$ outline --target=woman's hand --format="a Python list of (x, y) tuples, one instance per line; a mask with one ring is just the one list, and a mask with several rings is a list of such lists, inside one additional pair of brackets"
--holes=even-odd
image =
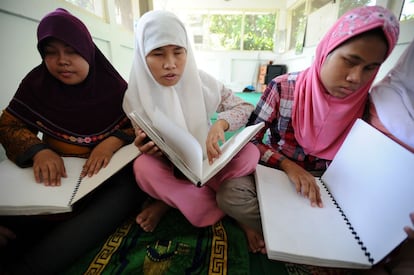
[(94, 147), (91, 153), (83, 166), (83, 171), (82, 169), (81, 177), (89, 176), (90, 177), (98, 173), (101, 169), (106, 167), (110, 161), (115, 152), (124, 145), (124, 141), (114, 136), (110, 136), (104, 140)]
[(5, 227), (0, 225), (0, 248), (5, 247), (9, 241), (15, 239), (16, 237), (16, 235), (9, 229)]
[(35, 154), (33, 158), (33, 170), (35, 179), (37, 183), (42, 183), (46, 186), (61, 186), (61, 178), (67, 176), (63, 160), (58, 154), (53, 151), (49, 149), (44, 149)]
[(134, 141), (135, 147), (136, 145), (139, 150), (139, 151), (145, 154), (153, 155), (159, 157), (163, 156), (163, 154), (160, 149), (156, 146), (154, 142), (150, 140), (143, 130), (138, 127), (136, 127), (135, 131), (136, 137)]
[(207, 156), (210, 164), (221, 155), (221, 151), (220, 149), (219, 142), (220, 140), (223, 144), (225, 141), (224, 133), (229, 127), (229, 126), (228, 122), (222, 119), (220, 119), (215, 122), (210, 129), (206, 140), (206, 146)]
[[(404, 228), (404, 229), (408, 236), (408, 238), (414, 240), (414, 228), (412, 227), (407, 226), (405, 227)], [(414, 212), (412, 212), (411, 214), (410, 212), (410, 216), (412, 223), (413, 227), (414, 225)]]
[(281, 163), (281, 168), (285, 171), (289, 178), (295, 185), (296, 191), (300, 194), (309, 199), (312, 207), (318, 206), (319, 207), (323, 207), (323, 204), (321, 198), (319, 187), (316, 183), (314, 176), (298, 165), (292, 161), (288, 159), (284, 159)]

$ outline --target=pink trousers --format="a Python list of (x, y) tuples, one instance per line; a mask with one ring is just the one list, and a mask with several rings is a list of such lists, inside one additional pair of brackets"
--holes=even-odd
[(156, 199), (161, 200), (170, 206), (179, 209), (192, 225), (199, 227), (209, 226), (220, 220), (225, 214), (222, 210), (218, 208), (216, 201), (216, 193), (221, 183), (226, 180), (244, 176), (252, 173), (255, 169), (259, 160), (260, 154), (256, 146), (249, 142), (228, 164), (202, 187), (198, 187), (188, 180), (184, 178), (177, 178), (174, 174), (174, 167), (170, 161), (165, 159), (143, 154), (138, 157), (134, 162), (134, 172), (136, 180), (140, 188), (152, 197)]

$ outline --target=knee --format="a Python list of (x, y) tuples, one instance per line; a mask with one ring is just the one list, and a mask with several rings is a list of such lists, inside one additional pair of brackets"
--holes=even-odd
[(245, 146), (246, 151), (248, 152), (247, 154), (252, 162), (256, 164), (259, 162), (260, 158), (260, 152), (257, 146), (250, 142)]
[(220, 186), (216, 194), (216, 200), (218, 207), (227, 213), (227, 209), (232, 207), (231, 206), (235, 203), (233, 202), (234, 196), (233, 188), (232, 188), (228, 181), (224, 181)]
[(249, 175), (250, 176), (246, 176), (225, 181), (220, 185), (219, 189), (216, 194), (216, 198), (217, 204), (224, 212), (228, 213), (240, 208), (244, 208), (249, 205), (257, 205), (257, 198), (255, 188), (255, 184), (253, 176)]

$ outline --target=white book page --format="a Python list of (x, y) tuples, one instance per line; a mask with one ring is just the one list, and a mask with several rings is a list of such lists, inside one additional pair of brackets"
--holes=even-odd
[(371, 265), (335, 206), (331, 202), (329, 195), (319, 182), (324, 208), (311, 207), (308, 199), (297, 194), (294, 186), (284, 172), (258, 164), (256, 171), (256, 182), (264, 235), (268, 257), (272, 259), (312, 265), (344, 267), (367, 268)]
[(204, 160), (203, 165), (202, 185), (210, 179), (228, 163), (229, 163), (234, 156), (249, 142), (252, 138), (264, 125), (264, 122), (258, 124), (252, 125), (245, 127), (242, 131), (235, 134), (224, 143), (221, 147), (222, 155), (217, 159), (210, 165), (208, 159)]
[(110, 161), (106, 167), (101, 169), (97, 174), (90, 177), (87, 176), (83, 178), (75, 195), (72, 201), (72, 204), (80, 199), (93, 190), (118, 171), (138, 156), (140, 153), (137, 147), (132, 143), (122, 147), (115, 153)]
[(169, 145), (182, 160), (192, 173), (200, 179), (202, 178), (203, 160), (203, 154), (201, 146), (195, 138), (188, 132), (184, 130), (169, 119), (160, 111), (156, 109), (154, 118), (153, 125), (159, 132), (167, 145)]
[[(34, 214), (44, 214), (52, 212), (65, 212), (70, 211), (69, 202), (79, 178), (80, 173), (85, 159), (70, 157), (64, 157), (64, 161), (68, 177), (61, 180), (61, 186), (46, 186), (42, 183), (36, 183), (32, 167), (26, 168), (20, 168), (8, 159), (4, 160), (0, 164), (1, 177), (0, 182), (0, 215), (25, 214), (29, 215)], [(50, 211), (55, 208), (57, 211)]]
[(403, 230), (403, 226), (411, 224), (409, 213), (414, 211), (414, 154), (410, 152), (371, 126), (359, 119), (354, 126), (326, 172), (322, 177), (325, 182), (348, 218), (376, 263), (382, 259), (394, 248), (406, 238), (406, 234)]

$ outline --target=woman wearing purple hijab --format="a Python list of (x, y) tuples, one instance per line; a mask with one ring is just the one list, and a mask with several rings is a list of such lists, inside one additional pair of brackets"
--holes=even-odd
[[(0, 118), (0, 141), (5, 149), (8, 158), (21, 167), (33, 167), (34, 177), (38, 183), (46, 185), (50, 188), (59, 188), (61, 178), (67, 176), (61, 156), (74, 156), (86, 158), (83, 176), (93, 176), (110, 161), (113, 154), (122, 146), (134, 141), (134, 131), (122, 108), (122, 103), (127, 84), (95, 45), (87, 28), (79, 19), (62, 9), (56, 9), (41, 20), (37, 29), (38, 49), (42, 59), (42, 63), (29, 72), (20, 84), (16, 93)], [(6, 258), (7, 263), (11, 263), (8, 271), (13, 274), (50, 274), (62, 271), (82, 255), (108, 236), (128, 217), (139, 207), (144, 194), (137, 188), (131, 166), (127, 166), (109, 179), (98, 189), (77, 204), (70, 215), (26, 216), (0, 217), (0, 224), (9, 227), (17, 237), (9, 243)], [(42, 138), (38, 138), (38, 133), (42, 133)]]

